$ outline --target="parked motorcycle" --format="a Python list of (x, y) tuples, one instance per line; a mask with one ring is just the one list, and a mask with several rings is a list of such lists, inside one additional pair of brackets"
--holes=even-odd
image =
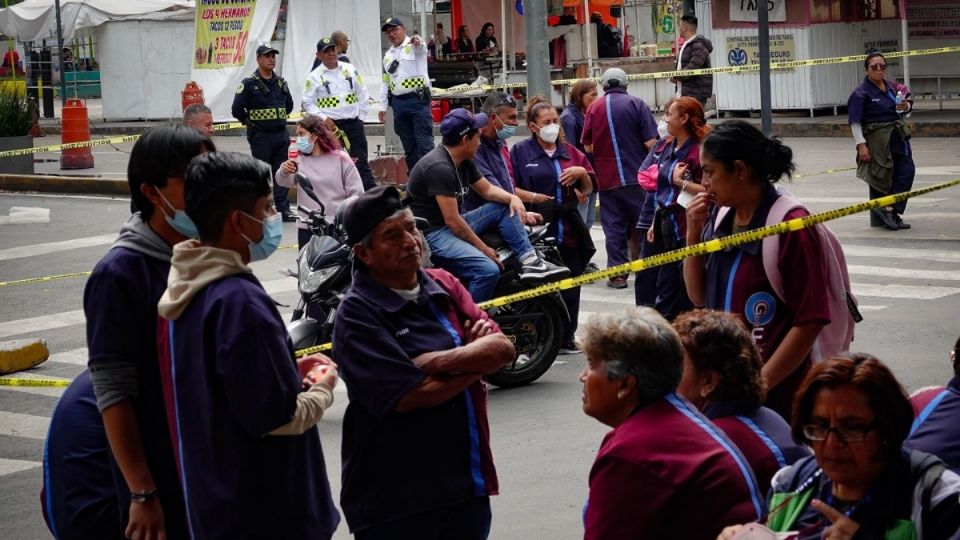
[[(299, 190), (319, 204), (319, 210), (309, 211), (298, 204), (298, 210), (308, 217), (302, 218), (313, 235), (298, 255), (298, 288), (301, 296), (287, 329), (297, 350), (329, 342), (332, 337), (337, 306), (350, 287), (353, 257), (343, 226), (343, 215), (349, 201), (340, 206), (332, 224), (327, 221), (324, 207), (306, 177), (298, 173), (296, 177)], [(560, 349), (564, 325), (570, 316), (558, 292), (486, 310), (515, 346), (517, 356), (513, 362), (486, 379), (492, 384), (505, 388), (530, 384), (544, 374), (553, 363)], [(515, 255), (498, 235), (484, 235), (483, 240), (495, 250), (505, 269), (496, 286), (496, 297), (531, 289), (530, 285), (522, 284), (515, 269)], [(530, 241), (546, 260), (556, 264), (562, 264), (553, 238), (546, 237), (547, 225), (527, 228)]]

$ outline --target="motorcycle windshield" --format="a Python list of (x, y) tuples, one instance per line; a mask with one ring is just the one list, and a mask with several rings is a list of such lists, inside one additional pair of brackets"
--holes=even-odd
[(333, 238), (328, 236), (312, 236), (307, 244), (304, 248), (302, 255), (310, 268), (318, 268), (324, 255), (337, 250), (342, 247), (342, 244)]

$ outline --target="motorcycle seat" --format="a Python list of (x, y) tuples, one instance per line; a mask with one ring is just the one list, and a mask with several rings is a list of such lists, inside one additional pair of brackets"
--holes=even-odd
[(506, 243), (498, 231), (491, 231), (481, 234), (480, 238), (486, 245), (495, 250), (506, 246)]

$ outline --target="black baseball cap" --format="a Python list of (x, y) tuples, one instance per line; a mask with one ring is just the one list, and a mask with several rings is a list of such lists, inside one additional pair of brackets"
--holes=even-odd
[(317, 51), (320, 52), (324, 51), (329, 48), (336, 47), (335, 41), (329, 37), (323, 37), (318, 41), (317, 46)]
[(389, 28), (397, 26), (404, 26), (400, 19), (396, 17), (392, 17), (384, 20), (381, 27), (381, 32), (386, 32)]
[(258, 57), (262, 55), (269, 54), (277, 54), (280, 52), (268, 44), (260, 45), (257, 49), (257, 55)]
[(469, 111), (463, 108), (458, 108), (451, 111), (445, 115), (441, 122), (440, 131), (443, 136), (453, 136), (462, 137), (472, 129), (480, 129), (486, 126), (488, 122), (488, 116), (484, 113), (473, 114)]
[(343, 218), (344, 227), (349, 245), (358, 243), (369, 234), (385, 219), (397, 212), (403, 207), (399, 190), (395, 187), (390, 185), (382, 185), (371, 189), (358, 196), (345, 210)]

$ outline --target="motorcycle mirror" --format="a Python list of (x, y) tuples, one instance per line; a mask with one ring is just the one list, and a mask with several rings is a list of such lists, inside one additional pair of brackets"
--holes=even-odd
[(419, 217), (414, 217), (416, 228), (422, 231), (426, 231), (429, 227), (429, 222), (425, 218)]
[(303, 191), (306, 195), (320, 206), (320, 212), (325, 215), (325, 207), (316, 194), (308, 178), (303, 173), (297, 172), (295, 178), (298, 188)]

